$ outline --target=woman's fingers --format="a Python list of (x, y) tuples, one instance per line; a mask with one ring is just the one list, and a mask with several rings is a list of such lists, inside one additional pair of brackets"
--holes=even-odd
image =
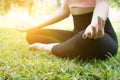
[(98, 38), (96, 26), (95, 28), (93, 25), (92, 30), (92, 38), (97, 39)]
[(83, 40), (84, 39), (88, 38), (87, 37), (85, 33), (82, 35)]
[(86, 33), (85, 32), (82, 36), (83, 39), (90, 38), (92, 38), (92, 33), (90, 32)]
[(104, 20), (100, 17), (98, 15), (98, 35), (100, 38), (103, 37), (104, 33)]
[(104, 36), (104, 24), (105, 24), (104, 20), (100, 17), (98, 15), (98, 23), (93, 26), (91, 26), (89, 25), (86, 29), (83, 35), (82, 36), (83, 39), (89, 38), (92, 39), (96, 39), (100, 38)]
[(90, 31), (88, 34), (87, 32), (87, 37), (91, 39), (92, 37), (92, 33)]
[[(88, 27), (82, 36), (83, 39), (90, 38), (91, 40), (94, 36), (93, 35), (92, 27), (90, 26), (89, 26)], [(96, 33), (95, 29), (94, 32), (95, 33)]]

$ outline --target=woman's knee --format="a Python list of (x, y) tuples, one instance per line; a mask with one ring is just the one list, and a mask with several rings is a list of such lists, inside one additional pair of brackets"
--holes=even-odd
[(33, 44), (34, 42), (34, 35), (35, 35), (32, 31), (28, 31), (26, 35), (26, 40), (29, 44)]

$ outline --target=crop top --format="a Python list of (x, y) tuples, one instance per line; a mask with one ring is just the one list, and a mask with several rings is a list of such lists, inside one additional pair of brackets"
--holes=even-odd
[(95, 7), (96, 1), (97, 0), (68, 0), (68, 2), (69, 8), (74, 7)]

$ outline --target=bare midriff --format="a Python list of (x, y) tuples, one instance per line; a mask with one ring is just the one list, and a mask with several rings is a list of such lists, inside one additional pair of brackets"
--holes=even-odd
[(95, 7), (70, 7), (70, 13), (73, 15), (80, 15), (88, 13), (93, 12), (94, 8)]
[(93, 12), (94, 9), (96, 4), (96, 0), (68, 0), (68, 4), (70, 11), (72, 15), (80, 15), (88, 13)]

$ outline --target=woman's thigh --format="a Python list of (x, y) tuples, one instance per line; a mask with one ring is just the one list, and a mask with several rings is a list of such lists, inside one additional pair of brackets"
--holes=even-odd
[(73, 36), (74, 35), (72, 31), (61, 30), (53, 29), (35, 29), (27, 32), (27, 37), (26, 37), (28, 42), (31, 44), (36, 42), (45, 43), (52, 43), (59, 42), (63, 42), (67, 40)]
[(94, 40), (96, 39), (84, 39), (83, 40), (82, 35), (84, 31), (80, 32), (73, 37), (68, 40), (64, 42), (60, 45), (55, 46), (52, 50), (52, 53), (57, 56), (64, 57), (74, 57), (79, 56), (81, 58), (90, 58), (94, 57), (99, 58), (105, 58), (107, 54), (108, 56), (108, 54), (115, 55), (117, 53), (118, 45), (117, 46), (117, 41), (116, 41), (113, 39), (107, 34), (105, 34), (103, 38), (98, 39)]

